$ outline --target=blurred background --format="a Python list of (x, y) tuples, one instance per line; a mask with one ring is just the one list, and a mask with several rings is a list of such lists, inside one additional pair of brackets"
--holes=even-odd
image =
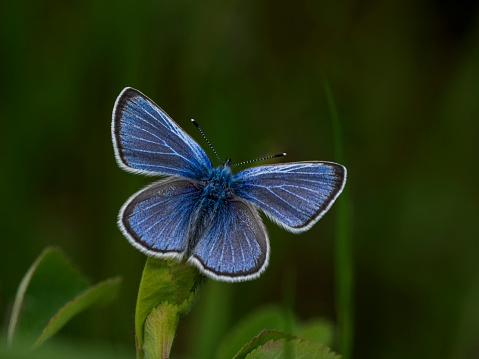
[[(5, 0), (0, 3), (0, 147), (2, 163), (1, 186), (0, 316), (4, 331), (19, 280), (45, 246), (58, 245), (93, 282), (120, 274), (124, 280), (119, 298), (108, 307), (85, 312), (68, 324), (58, 337), (76, 340), (103, 342), (134, 351), (134, 308), (145, 257), (128, 243), (116, 226), (116, 215), (126, 199), (153, 179), (125, 173), (115, 163), (110, 132), (111, 114), (115, 98), (125, 86), (135, 87), (154, 100), (213, 156), (189, 119), (196, 118), (221, 157), (238, 162), (281, 152), (289, 153), (281, 162), (307, 160), (338, 161), (334, 148), (333, 129), (324, 84), (326, 77), (334, 97), (342, 129), (351, 211), (351, 249), (354, 259), (354, 358), (479, 358), (479, 185), (478, 153), (479, 115), (479, 15), (477, 3), (424, 0), (360, 1), (200, 1), (19, 1)], [(294, 310), (300, 319), (319, 317), (337, 321), (335, 290), (335, 220), (336, 206), (309, 232), (294, 236), (266, 220), (272, 251), (270, 264), (265, 274), (255, 281), (237, 284), (208, 282), (195, 309), (181, 321), (173, 349), (177, 355), (207, 358), (225, 333), (244, 316), (263, 305), (284, 302), (285, 278), (294, 274)]]

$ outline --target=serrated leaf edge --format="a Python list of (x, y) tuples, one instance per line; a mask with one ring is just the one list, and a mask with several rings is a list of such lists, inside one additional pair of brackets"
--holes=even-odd
[[(249, 355), (253, 353), (263, 347), (267, 344), (271, 345), (272, 344), (279, 341), (284, 341), (284, 344), (293, 342), (306, 343), (310, 345), (321, 345), (323, 349), (327, 350), (329, 352), (326, 354), (332, 354), (336, 356), (336, 359), (340, 359), (342, 357), (334, 352), (327, 346), (321, 343), (312, 342), (303, 339), (299, 337), (276, 330), (262, 330), (258, 335), (253, 338), (241, 348), (239, 352), (235, 355), (233, 359), (238, 359), (242, 358), (247, 359)], [(244, 350), (246, 350), (248, 345), (250, 345), (255, 341), (266, 335), (280, 335), (283, 337), (272, 338), (261, 344), (257, 346), (247, 353), (244, 353)]]

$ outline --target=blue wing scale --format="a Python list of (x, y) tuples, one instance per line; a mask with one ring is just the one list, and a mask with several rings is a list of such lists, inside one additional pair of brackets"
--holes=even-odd
[(128, 171), (141, 173), (149, 175), (177, 175), (195, 179), (201, 179), (206, 177), (212, 167), (209, 159), (199, 144), (184, 131), (158, 106), (154, 102), (137, 90), (130, 88), (125, 88), (117, 99), (113, 112), (112, 135), (117, 161), (120, 166)]
[(237, 197), (232, 200), (223, 202), (217, 210), (209, 227), (199, 241), (192, 254), (191, 261), (208, 273), (211, 277), (225, 281), (249, 280), (255, 278), (261, 274), (267, 266), (269, 257), (269, 244), (268, 237), (256, 209), (250, 204)]
[(238, 173), (234, 178), (235, 194), (253, 203), (266, 213), (271, 219), (292, 232), (301, 232), (308, 229), (324, 215), (341, 192), (346, 180), (346, 168), (340, 165), (330, 162), (311, 161), (251, 167)]
[(192, 211), (200, 197), (201, 193), (197, 188), (194, 180), (179, 178), (170, 178), (156, 182), (133, 195), (122, 208), (119, 215), (119, 225), (126, 237), (135, 247), (148, 254), (156, 256), (181, 256), (187, 247), (187, 232)]

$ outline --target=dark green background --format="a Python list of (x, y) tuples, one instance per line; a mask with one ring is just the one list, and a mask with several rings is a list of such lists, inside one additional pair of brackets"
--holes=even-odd
[[(204, 141), (189, 120), (195, 117), (222, 158), (230, 157), (236, 162), (287, 151), (285, 161), (336, 160), (330, 115), (323, 86), (326, 76), (333, 92), (343, 130), (349, 194), (352, 201), (352, 238), (355, 266), (355, 358), (475, 358), (479, 356), (479, 240), (478, 236), (479, 14), (476, 7), (444, 1), (249, 1), (29, 1), (4, 0), (0, 4), (0, 118), (1, 188), (0, 315), (4, 323), (20, 279), (41, 250), (48, 245), (59, 245), (89, 277), (96, 281), (118, 274), (125, 279), (119, 299), (107, 308), (86, 312), (70, 323), (60, 335), (70, 338), (116, 343), (133, 349), (134, 304), (145, 257), (129, 245), (115, 225), (119, 207), (132, 193), (153, 180), (121, 171), (115, 163), (110, 134), (111, 111), (116, 97), (125, 86), (135, 87), (153, 99), (206, 148)], [(284, 299), (284, 279), (295, 273), (295, 311), (302, 320), (321, 315), (334, 321), (334, 222), (335, 207), (308, 233), (292, 235), (266, 220), (272, 247), (270, 267), (258, 280), (239, 284), (209, 283), (193, 312), (181, 322), (173, 352), (206, 358), (230, 326), (247, 313), (266, 303), (281, 303)]]

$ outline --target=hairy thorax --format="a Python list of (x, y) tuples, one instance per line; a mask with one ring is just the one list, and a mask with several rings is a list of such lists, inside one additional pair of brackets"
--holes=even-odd
[(202, 197), (205, 206), (213, 206), (218, 203), (232, 198), (233, 194), (231, 187), (233, 180), (233, 175), (228, 163), (227, 163), (212, 170), (211, 173), (210, 178), (204, 181), (204, 186)]

